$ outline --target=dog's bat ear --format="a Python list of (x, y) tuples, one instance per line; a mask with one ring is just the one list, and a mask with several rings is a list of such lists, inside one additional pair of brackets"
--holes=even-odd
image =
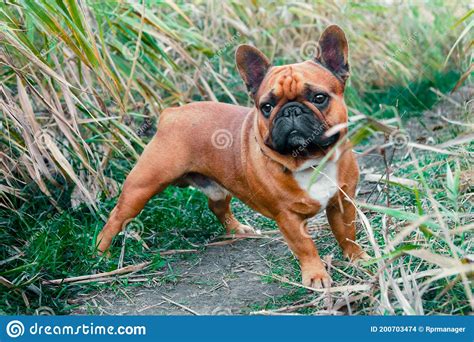
[(271, 64), (267, 57), (260, 51), (254, 47), (249, 45), (239, 45), (235, 53), (236, 64), (239, 72), (248, 89), (252, 95), (255, 95), (269, 68), (270, 68)]
[(320, 63), (345, 82), (349, 76), (348, 49), (348, 43), (344, 32), (338, 25), (330, 25), (325, 29), (320, 38), (319, 43), (320, 49), (318, 54), (316, 57), (316, 61)]

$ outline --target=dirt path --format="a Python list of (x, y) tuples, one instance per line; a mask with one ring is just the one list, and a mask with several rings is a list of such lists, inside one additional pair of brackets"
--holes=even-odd
[(216, 315), (243, 314), (249, 312), (251, 307), (257, 305), (263, 305), (274, 297), (285, 294), (287, 290), (274, 283), (264, 283), (261, 276), (254, 273), (268, 274), (269, 269), (265, 259), (273, 255), (282, 255), (287, 253), (287, 247), (279, 241), (271, 242), (258, 239), (247, 239), (229, 245), (210, 247), (195, 258), (173, 262), (170, 266), (177, 281), (134, 288), (126, 288), (124, 293), (117, 294), (112, 292), (99, 293), (74, 313), (79, 314), (83, 313), (131, 315), (170, 314), (192, 314), (178, 305), (184, 305), (199, 314)]
[[(147, 285), (129, 286), (115, 292), (111, 290), (98, 293), (84, 302), (73, 314), (137, 315), (188, 315), (193, 313), (217, 315), (244, 314), (263, 307), (279, 297), (291, 294), (294, 289), (281, 283), (263, 281), (261, 274), (269, 274), (273, 265), (267, 260), (284, 259), (287, 264), (290, 257), (288, 248), (282, 241), (279, 235), (272, 239), (251, 239), (239, 241), (230, 245), (210, 247), (197, 255), (186, 260), (178, 260), (170, 263), (171, 268), (164, 272), (175, 281), (152, 282)], [(425, 113), (421, 120), (416, 118), (410, 119), (406, 125), (410, 140), (426, 144), (434, 144), (433, 136), (441, 137), (444, 131), (449, 129), (445, 120), (441, 119), (441, 114), (452, 117), (451, 112), (459, 112), (458, 104), (472, 98), (473, 88), (464, 87), (448, 100), (443, 101), (432, 110)], [(359, 159), (361, 170), (360, 198), (369, 195), (376, 185), (365, 181), (364, 176), (369, 173), (380, 173), (386, 170), (380, 154), (375, 153)], [(315, 233), (329, 237), (328, 229)], [(316, 219), (325, 220), (321, 214)], [(373, 144), (384, 142), (379, 140)]]

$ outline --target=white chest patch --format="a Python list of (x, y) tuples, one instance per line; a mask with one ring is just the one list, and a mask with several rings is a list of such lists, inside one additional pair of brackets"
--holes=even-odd
[[(330, 199), (334, 196), (338, 189), (337, 163), (333, 161), (327, 161), (324, 167), (317, 177), (314, 183), (310, 185), (311, 179), (314, 172), (315, 171), (313, 167), (308, 167), (295, 172), (293, 174), (296, 181), (298, 182), (299, 186), (307, 192), (311, 198), (319, 202), (321, 206), (321, 210), (325, 209)], [(317, 161), (313, 161), (314, 165)]]

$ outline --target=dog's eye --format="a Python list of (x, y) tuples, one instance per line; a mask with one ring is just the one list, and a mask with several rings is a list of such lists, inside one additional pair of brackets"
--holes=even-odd
[(328, 97), (327, 95), (322, 93), (318, 93), (313, 97), (312, 102), (316, 104), (323, 104), (327, 101)]
[(262, 104), (260, 108), (265, 117), (269, 117), (270, 114), (273, 108), (273, 106), (271, 104), (267, 103), (263, 104)]

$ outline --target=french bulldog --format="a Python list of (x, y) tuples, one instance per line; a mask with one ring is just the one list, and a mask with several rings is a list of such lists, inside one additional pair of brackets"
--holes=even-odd
[(351, 259), (368, 258), (366, 254), (356, 242), (356, 210), (353, 202), (359, 175), (358, 165), (347, 136), (348, 111), (344, 99), (345, 84), (349, 76), (348, 45), (343, 29), (331, 24), (322, 34), (319, 41), (319, 50), (312, 59), (301, 63), (274, 66), (264, 54), (254, 47), (241, 44), (236, 51), (237, 68), (254, 102), (253, 108), (215, 102), (197, 102), (174, 108), (168, 108), (161, 113), (156, 134), (145, 148), (136, 165), (128, 175), (117, 203), (103, 229), (97, 237), (97, 247), (100, 252), (107, 251), (113, 238), (140, 212), (150, 198), (171, 185), (192, 185), (207, 194), (209, 207), (229, 233), (246, 234), (254, 232), (253, 228), (239, 222), (232, 213), (230, 203), (233, 195), (264, 216), (275, 220), (290, 249), (299, 260), (303, 285), (315, 288), (329, 287), (331, 281), (311, 236), (307, 234), (307, 220), (324, 209), (332, 231), (345, 256)]

